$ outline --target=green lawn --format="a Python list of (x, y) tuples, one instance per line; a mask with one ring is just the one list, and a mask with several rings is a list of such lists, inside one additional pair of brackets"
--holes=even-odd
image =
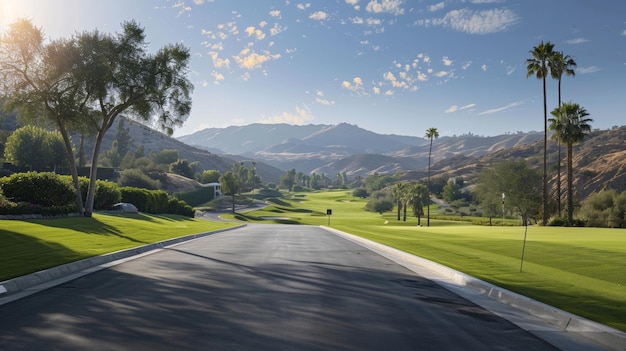
[(142, 214), (132, 215), (94, 214), (93, 218), (73, 217), (54, 219), (26, 220), (0, 220), (0, 281), (23, 275), (77, 260), (191, 234), (196, 234), (232, 226), (233, 224), (222, 222), (213, 222), (185, 217), (165, 215), (160, 216)]
[[(366, 200), (351, 197), (349, 190), (324, 192), (295, 194), (291, 200), (282, 200), (262, 210), (236, 215), (238, 219), (255, 222), (270, 222), (327, 225), (326, 209), (331, 207), (330, 226), (334, 228), (370, 239), (440, 263), (473, 276), (532, 298), (624, 331), (626, 331), (626, 230), (620, 229), (544, 227), (532, 226), (528, 228), (526, 249), (522, 273), (520, 267), (524, 233), (524, 227), (502, 227), (474, 226), (465, 222), (431, 220), (431, 226), (427, 228), (425, 219), (419, 228), (415, 217), (408, 217), (406, 222), (396, 220), (396, 213), (375, 214), (363, 211)], [(275, 217), (279, 218), (260, 221), (261, 217)]]

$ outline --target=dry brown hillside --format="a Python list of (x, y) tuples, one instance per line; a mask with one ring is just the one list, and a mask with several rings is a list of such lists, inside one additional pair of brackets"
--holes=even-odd
[[(593, 131), (583, 143), (574, 146), (573, 154), (574, 184), (575, 196), (579, 199), (583, 199), (596, 192), (608, 189), (614, 189), (619, 192), (626, 191), (626, 126), (607, 130)], [(543, 140), (530, 144), (517, 146), (500, 150), (480, 157), (462, 156), (457, 156), (445, 159), (433, 165), (433, 174), (444, 175), (450, 177), (462, 176), (470, 184), (475, 183), (477, 177), (484, 168), (503, 161), (512, 160), (524, 160), (531, 166), (541, 170), (543, 161)], [(556, 194), (558, 154), (558, 146), (550, 139), (548, 154), (549, 181), (552, 192)], [(564, 195), (566, 187), (566, 149), (563, 145), (561, 149), (562, 160), (561, 165), (562, 191)]]

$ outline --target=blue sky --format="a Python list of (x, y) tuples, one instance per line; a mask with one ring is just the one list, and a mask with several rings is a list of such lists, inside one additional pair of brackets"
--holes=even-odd
[[(525, 60), (530, 57), (529, 51), (542, 41), (551, 41), (557, 50), (574, 57), (578, 65), (575, 77), (564, 77), (562, 85), (563, 100), (575, 102), (586, 108), (594, 120), (593, 127), (603, 129), (625, 124), (626, 116), (626, 2), (619, 0), (586, 1), (580, 0), (319, 0), (315, 1), (227, 0), (111, 0), (107, 1), (75, 0), (1, 0), (0, 5), (0, 29), (20, 17), (29, 18), (52, 39), (69, 36), (76, 32), (96, 29), (111, 33), (119, 31), (122, 21), (134, 19), (143, 26), (153, 51), (167, 43), (181, 42), (188, 46), (193, 54), (190, 77), (195, 87), (192, 113), (183, 127), (174, 132), (177, 137), (205, 128), (258, 123), (323, 124), (351, 123), (378, 133), (423, 136), (427, 128), (437, 127), (441, 136), (468, 134), (487, 135), (543, 130), (542, 89), (540, 79), (526, 77)], [(550, 79), (547, 86), (549, 111), (557, 106), (557, 83)]]

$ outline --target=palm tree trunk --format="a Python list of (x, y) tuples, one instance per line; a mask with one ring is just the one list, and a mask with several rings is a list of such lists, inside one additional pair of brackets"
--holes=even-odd
[(430, 185), (431, 165), (431, 159), (432, 147), (433, 139), (431, 136), (430, 143), (429, 153), (428, 164), (428, 172), (427, 193), (427, 227), (431, 226), (430, 225)]
[(567, 191), (567, 222), (568, 226), (573, 226), (573, 168), (572, 166), (573, 162), (572, 157), (573, 151), (573, 144), (568, 142), (567, 147)]
[(562, 159), (561, 152), (561, 143), (557, 141), (558, 145), (558, 155), (557, 176), (557, 205), (558, 217), (560, 218), (562, 215), (561, 196), (562, 192), (561, 185), (561, 157)]
[(547, 225), (548, 219), (548, 215), (547, 178), (547, 115), (547, 108), (546, 79), (544, 75), (543, 80), (543, 97), (544, 119), (544, 144), (543, 167), (543, 200), (542, 204), (543, 210), (543, 220), (542, 222), (544, 226)]

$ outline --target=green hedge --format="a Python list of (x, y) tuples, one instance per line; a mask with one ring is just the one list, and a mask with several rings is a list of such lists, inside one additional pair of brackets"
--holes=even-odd
[(167, 193), (162, 190), (150, 190), (141, 188), (129, 187), (120, 188), (123, 203), (124, 202), (131, 203), (137, 207), (139, 211), (153, 214), (164, 213), (178, 214), (190, 217), (193, 217), (195, 213), (192, 207), (183, 201), (175, 199), (170, 199)]
[(189, 192), (179, 193), (174, 193), (174, 197), (184, 201), (188, 204), (192, 206), (197, 206), (206, 203), (210, 201), (214, 198), (214, 187), (203, 187)]
[(28, 172), (24, 173), (15, 173), (7, 177), (0, 178), (0, 187), (5, 197), (16, 203), (24, 202), (43, 207), (50, 207), (54, 206), (61, 207), (71, 205), (75, 202), (75, 192), (72, 184), (55, 173), (47, 172)]

